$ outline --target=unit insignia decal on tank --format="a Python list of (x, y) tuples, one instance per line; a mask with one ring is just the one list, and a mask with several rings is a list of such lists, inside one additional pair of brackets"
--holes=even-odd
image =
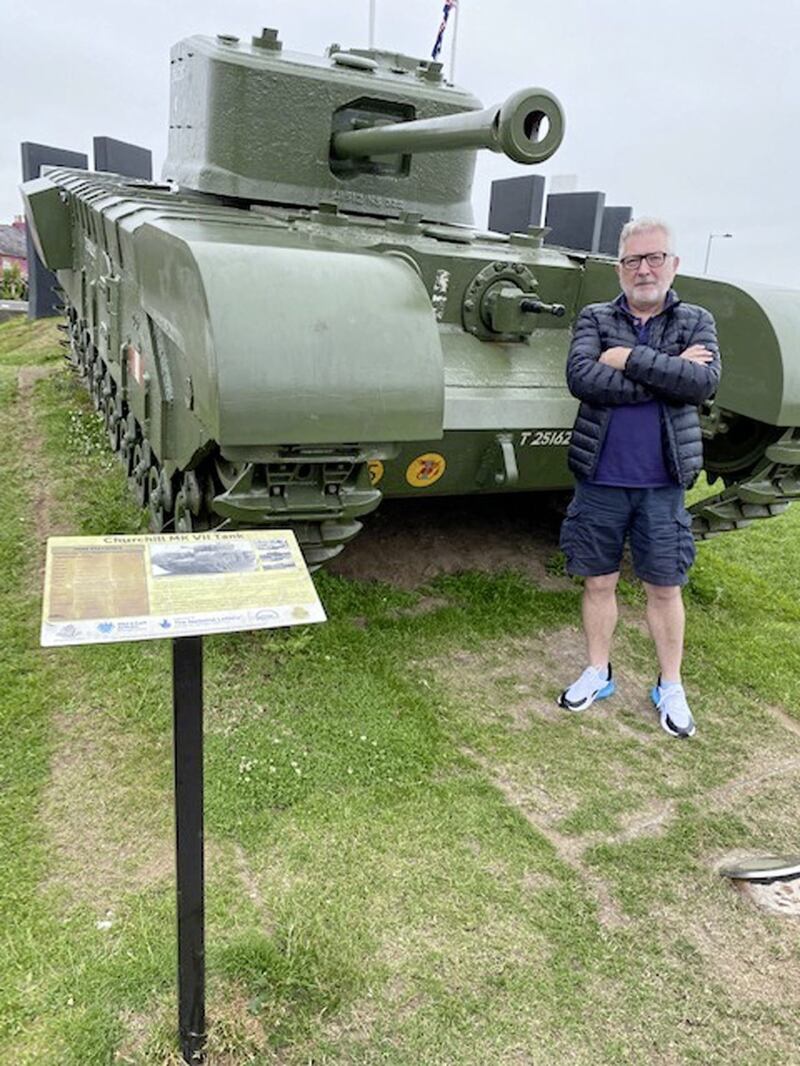
[(446, 459), (439, 453), (425, 453), (412, 461), (409, 465), (406, 472), (406, 479), (411, 486), (423, 488), (434, 484), (444, 475), (446, 467)]
[(383, 477), (385, 470), (383, 462), (379, 460), (370, 460), (367, 465), (371, 485), (375, 486), (380, 482)]

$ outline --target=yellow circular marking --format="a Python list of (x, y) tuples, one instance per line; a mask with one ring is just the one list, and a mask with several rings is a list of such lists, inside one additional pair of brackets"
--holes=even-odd
[(406, 471), (406, 481), (414, 487), (426, 488), (436, 482), (445, 474), (446, 464), (445, 457), (437, 453), (425, 453), (412, 460)]
[(371, 485), (374, 486), (380, 482), (384, 474), (384, 470), (385, 470), (383, 462), (379, 460), (373, 460), (368, 462), (368, 469)]

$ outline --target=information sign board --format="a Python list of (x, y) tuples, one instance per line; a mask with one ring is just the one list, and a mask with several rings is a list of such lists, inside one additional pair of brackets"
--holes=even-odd
[(47, 540), (41, 645), (52, 646), (173, 638), (173, 739), (175, 794), (178, 967), (178, 1027), (183, 1058), (187, 1064), (203, 1063), (205, 1042), (205, 963), (202, 638), (204, 634), (290, 626), (325, 621), (325, 615), (293, 532), (265, 529), (129, 536), (57, 537)]
[(325, 615), (295, 537), (290, 530), (263, 530), (89, 537), (55, 537), (48, 539), (41, 637), (43, 647), (167, 638), (325, 622)]

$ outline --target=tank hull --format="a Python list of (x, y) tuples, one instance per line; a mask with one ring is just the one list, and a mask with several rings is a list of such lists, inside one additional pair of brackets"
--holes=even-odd
[[(336, 554), (384, 496), (497, 494), (565, 490), (573, 483), (565, 461), (577, 405), (564, 378), (571, 323), (581, 306), (616, 294), (616, 279), (611, 262), (542, 247), (537, 235), (510, 238), (417, 219), (367, 219), (334, 209), (241, 208), (168, 188), (57, 169), (24, 187), (29, 219), (44, 261), (57, 270), (69, 310), (70, 359), (85, 378), (153, 529), (194, 529), (219, 524), (294, 527), (312, 566)], [(800, 296), (682, 277), (681, 294), (712, 309), (718, 320), (726, 370), (715, 406), (706, 412), (707, 472), (726, 479), (724, 492), (696, 507), (695, 530), (702, 537), (777, 513), (798, 493), (798, 452)], [(564, 308), (564, 316), (540, 315), (521, 332), (499, 333), (478, 312), (496, 294), (531, 289), (543, 306)]]

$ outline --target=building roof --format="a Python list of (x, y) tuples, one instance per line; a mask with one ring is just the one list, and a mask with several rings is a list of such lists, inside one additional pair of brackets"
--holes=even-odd
[(0, 254), (17, 257), (25, 259), (27, 255), (26, 234), (24, 228), (0, 224)]

